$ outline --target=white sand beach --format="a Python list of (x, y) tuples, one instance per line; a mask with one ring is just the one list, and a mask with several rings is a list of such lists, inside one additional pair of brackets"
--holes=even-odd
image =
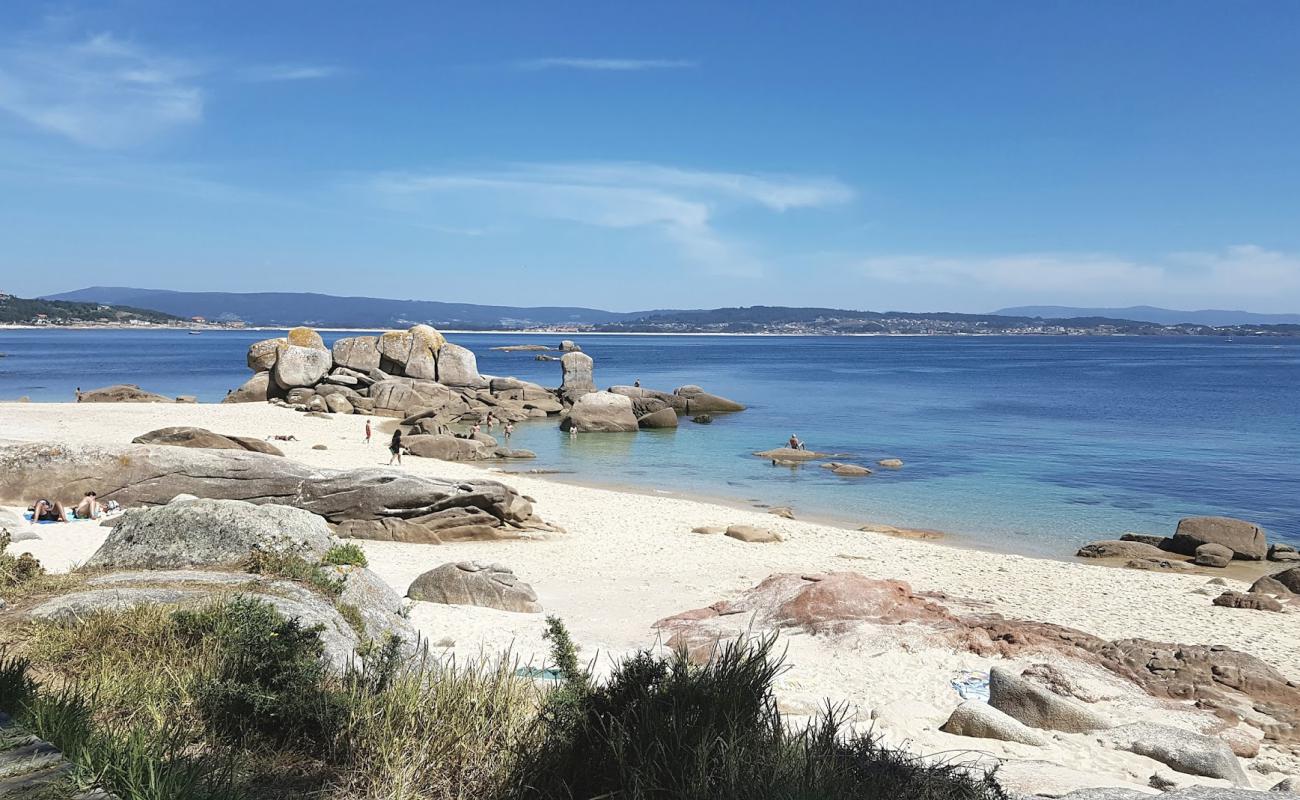
[[(845, 571), (906, 581), (917, 591), (943, 593), (949, 606), (1074, 627), (1107, 639), (1133, 637), (1187, 644), (1221, 644), (1259, 657), (1293, 678), (1300, 678), (1300, 628), (1293, 615), (1213, 607), (1206, 574), (1165, 574), (977, 551), (806, 522), (684, 498), (611, 491), (516, 474), (495, 476), (534, 499), (538, 514), (566, 531), (524, 540), (425, 545), (361, 541), (373, 570), (402, 595), (414, 577), (444, 562), (467, 560), (504, 563), (534, 588), (546, 613), (562, 616), (585, 656), (607, 665), (609, 656), (657, 644), (656, 620), (734, 596), (774, 573)], [(960, 700), (948, 681), (961, 670), (987, 671), (995, 661), (940, 646), (901, 629), (856, 636), (784, 635), (789, 669), (780, 680), (779, 699), (792, 714), (814, 713), (824, 698), (849, 703), (858, 719), (919, 753), (969, 751), (1018, 760), (1006, 768), (1011, 777), (1020, 769), (1064, 786), (1105, 785), (1148, 789), (1151, 774), (1170, 770), (1142, 756), (1101, 748), (1085, 734), (1053, 734), (1047, 747), (953, 736), (937, 730)], [(315, 418), (264, 403), (234, 405), (106, 404), (0, 404), (0, 444), (34, 440), (124, 444), (145, 431), (187, 424), (225, 433), (260, 437), (291, 433), (298, 441), (276, 443), (291, 458), (329, 469), (384, 465), (389, 458), (380, 434), (370, 446), (363, 443), (361, 416)], [(526, 662), (543, 660), (542, 616), (416, 602), (410, 618), (437, 649), (467, 659), (508, 649)], [(1145, 719), (1200, 730), (1209, 716), (1184, 704), (1160, 703), (1101, 670), (1089, 678), (1101, 699), (1096, 706), (1124, 722)], [(16, 543), (13, 550), (30, 552), (52, 570), (67, 570), (88, 559), (108, 531), (92, 522), (32, 526), (41, 539)], [(695, 526), (739, 523), (777, 530), (786, 540), (771, 544), (747, 544), (723, 536), (692, 533)], [(402, 470), (448, 477), (483, 476), (497, 467), (406, 457)], [(1296, 764), (1266, 747), (1249, 774), (1257, 788), (1267, 788)], [(1246, 583), (1228, 578), (1229, 587), (1244, 591)]]

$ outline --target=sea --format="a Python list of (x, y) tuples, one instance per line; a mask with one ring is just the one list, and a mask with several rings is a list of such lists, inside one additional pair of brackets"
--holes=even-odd
[[(841, 337), (564, 334), (594, 358), (597, 385), (633, 384), (668, 390), (688, 383), (747, 404), (748, 410), (699, 425), (685, 419), (677, 430), (567, 436), (553, 419), (520, 424), (511, 445), (536, 451), (536, 461), (508, 463), (506, 468), (548, 470), (557, 479), (655, 493), (708, 497), (751, 506), (792, 506), (797, 516), (851, 524), (878, 523), (943, 531), (959, 544), (1063, 558), (1085, 541), (1133, 532), (1170, 534), (1184, 515), (1225, 515), (1256, 521), (1275, 539), (1300, 544), (1300, 339), (1199, 337)], [(0, 401), (72, 402), (76, 389), (130, 382), (167, 395), (192, 394), (213, 403), (250, 376), (244, 362), (248, 344), (278, 332), (87, 329), (0, 329)], [(451, 333), (447, 338), (476, 352), (481, 373), (559, 385), (560, 364), (535, 359), (536, 353), (491, 350), (509, 344), (559, 344), (560, 334)], [(794, 433), (812, 449), (876, 470), (869, 477), (841, 478), (816, 465), (775, 466), (751, 453), (782, 445)], [(875, 466), (883, 458), (900, 458), (905, 465), (896, 471)], [(367, 331), (322, 332), (327, 341)]]

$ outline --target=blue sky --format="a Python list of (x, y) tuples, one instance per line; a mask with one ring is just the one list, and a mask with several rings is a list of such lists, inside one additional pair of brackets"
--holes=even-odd
[(289, 290), (507, 304), (576, 304), (621, 310), (765, 303), (883, 309), (980, 311), (1026, 303), (1300, 310), (1300, 2), (1134, 2), (681, 3), (519, 3), (133, 2), (0, 4), (0, 289), (28, 296), (100, 284), (225, 291)]

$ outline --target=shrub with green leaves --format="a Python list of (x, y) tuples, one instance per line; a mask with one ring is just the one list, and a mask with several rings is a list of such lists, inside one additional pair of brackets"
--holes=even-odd
[(362, 567), (368, 566), (368, 559), (360, 547), (354, 543), (346, 543), (331, 547), (322, 559), (322, 563), (329, 565), (357, 566)]
[(253, 549), (245, 563), (245, 568), (249, 573), (280, 577), (305, 583), (328, 597), (337, 597), (342, 593), (345, 581), (323, 569), (321, 564), (309, 561), (296, 554), (283, 553)]
[(750, 800), (812, 798), (823, 800), (992, 800), (1005, 797), (989, 778), (973, 778), (958, 767), (935, 765), (881, 747), (873, 736), (843, 736), (843, 714), (832, 707), (815, 725), (791, 731), (777, 710), (771, 684), (783, 669), (780, 659), (770, 657), (775, 638), (731, 643), (719, 649), (707, 664), (695, 665), (683, 651), (664, 658), (644, 651), (617, 664), (607, 681), (596, 685), (588, 675), (573, 672), (576, 659), (559, 620), (549, 620), (554, 661), (566, 678), (566, 685), (548, 696), (530, 742), (536, 743), (521, 755), (511, 796), (555, 800), (614, 796), (623, 800)]
[(312, 752), (324, 750), (342, 713), (339, 695), (326, 685), (327, 669), (322, 656), (321, 627), (304, 627), (298, 619), (285, 619), (270, 604), (251, 598), (236, 598), (228, 603), (197, 612), (177, 612), (176, 618), (181, 630), (196, 642), (210, 638), (219, 649), (215, 672), (194, 689), (200, 711), (216, 735), (235, 743), (259, 740), (281, 744), (295, 743)]
[(0, 529), (0, 588), (7, 588), (22, 585), (44, 574), (45, 570), (41, 563), (29, 553), (25, 553), (15, 556), (7, 551), (12, 539), (8, 531)]

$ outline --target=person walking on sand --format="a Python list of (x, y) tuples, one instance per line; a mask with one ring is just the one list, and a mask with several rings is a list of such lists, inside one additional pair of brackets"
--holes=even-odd
[(391, 455), (389, 465), (392, 465), (395, 461), (397, 465), (401, 465), (402, 438), (401, 429), (399, 428), (394, 431), (389, 448)]
[(371, 420), (367, 419), (365, 423), (364, 434), (364, 440), (367, 445), (371, 444), (372, 434), (372, 429)]

